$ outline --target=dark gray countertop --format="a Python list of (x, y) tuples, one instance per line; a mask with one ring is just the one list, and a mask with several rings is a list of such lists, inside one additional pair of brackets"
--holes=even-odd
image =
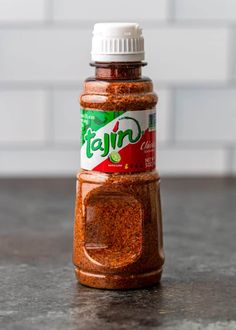
[(236, 179), (162, 179), (162, 190), (164, 237), (166, 260), (162, 284), (151, 289), (128, 291), (106, 291), (87, 288), (76, 283), (71, 262), (72, 231), (74, 206), (74, 180), (69, 179), (33, 180), (7, 180), (0, 180), (0, 304), (1, 329), (7, 330), (12, 329), (22, 330), (35, 329), (89, 329), (174, 329), (188, 330), (205, 329), (211, 330), (228, 329), (236, 329)]

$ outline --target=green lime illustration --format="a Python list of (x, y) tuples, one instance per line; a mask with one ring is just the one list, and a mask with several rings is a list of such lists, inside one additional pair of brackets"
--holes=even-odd
[(109, 156), (111, 162), (116, 163), (120, 162), (121, 161), (121, 157), (119, 153), (115, 151), (112, 151)]

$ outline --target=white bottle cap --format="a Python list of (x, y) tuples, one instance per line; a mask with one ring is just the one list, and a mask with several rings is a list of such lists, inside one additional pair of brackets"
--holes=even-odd
[(92, 48), (91, 55), (92, 61), (105, 62), (133, 62), (140, 61), (144, 60), (144, 39), (142, 35), (142, 30), (138, 23), (98, 23), (94, 25), (92, 44)]

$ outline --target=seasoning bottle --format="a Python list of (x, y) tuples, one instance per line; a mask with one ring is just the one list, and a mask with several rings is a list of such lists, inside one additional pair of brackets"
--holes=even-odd
[(80, 97), (82, 138), (81, 145), (81, 169), (77, 176), (77, 187), (74, 234), (73, 260), (77, 278), (80, 283), (92, 287), (110, 289), (124, 289), (145, 287), (155, 284), (160, 281), (164, 259), (163, 250), (160, 196), (160, 182), (159, 173), (155, 170), (156, 114), (157, 95), (153, 92), (153, 85), (151, 79), (141, 76), (141, 70), (144, 65), (144, 41), (141, 28), (135, 23), (99, 23), (94, 26), (92, 45), (92, 65), (95, 69), (95, 76), (85, 80), (83, 92)]

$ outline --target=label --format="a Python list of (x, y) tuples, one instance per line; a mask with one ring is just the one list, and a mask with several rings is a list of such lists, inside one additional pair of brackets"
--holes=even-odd
[(111, 111), (91, 110), (81, 109), (81, 129), (82, 133), (81, 140), (81, 167), (84, 169), (98, 171), (107, 173), (116, 172), (138, 172), (149, 171), (155, 168), (156, 121), (156, 109), (136, 111), (119, 111), (117, 112)]

